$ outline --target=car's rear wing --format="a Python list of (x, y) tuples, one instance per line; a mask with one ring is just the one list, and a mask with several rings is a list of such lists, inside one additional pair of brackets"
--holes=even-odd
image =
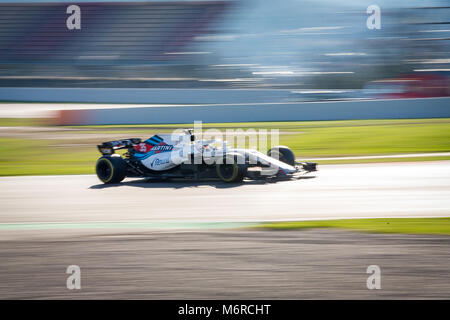
[(100, 145), (97, 146), (100, 152), (104, 155), (108, 155), (113, 154), (115, 150), (129, 148), (134, 146), (140, 143), (142, 139), (138, 138), (132, 138), (128, 139), (119, 140), (104, 142)]

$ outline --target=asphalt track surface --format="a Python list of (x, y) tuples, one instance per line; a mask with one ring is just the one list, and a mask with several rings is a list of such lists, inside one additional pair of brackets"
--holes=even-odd
[(130, 229), (150, 229), (210, 227), (214, 223), (222, 223), (223, 226), (267, 221), (380, 217), (450, 217), (450, 161), (431, 162), (336, 165), (319, 166), (319, 171), (295, 180), (274, 182), (246, 181), (241, 184), (228, 184), (217, 181), (180, 181), (148, 182), (142, 179), (128, 180), (120, 184), (110, 185), (101, 184), (95, 175), (4, 177), (0, 178), (0, 199), (2, 206), (0, 217), (0, 240), (29, 234), (33, 231), (48, 230), (45, 234), (58, 233), (96, 233), (98, 228), (119, 232)]
[[(320, 166), (319, 172), (303, 179), (273, 183), (251, 182), (233, 185), (212, 181), (198, 181), (146, 182), (134, 179), (114, 186), (100, 185), (95, 176), (0, 177), (0, 199), (2, 206), (0, 217), (0, 299), (78, 299), (188, 299), (279, 299), (381, 299), (450, 298), (450, 236), (370, 234), (338, 230), (278, 231), (243, 229), (223, 230), (229, 227), (251, 225), (258, 221), (366, 217), (450, 216), (450, 161), (434, 162)], [(81, 290), (67, 290), (66, 285), (66, 267), (77, 264), (81, 269)], [(368, 265), (378, 265), (381, 269), (381, 290), (368, 290), (366, 285)]]

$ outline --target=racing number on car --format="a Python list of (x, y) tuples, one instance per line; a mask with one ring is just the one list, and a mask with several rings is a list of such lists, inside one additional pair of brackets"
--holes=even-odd
[(144, 143), (139, 143), (136, 148), (138, 152), (143, 153), (147, 153), (151, 148), (148, 144)]

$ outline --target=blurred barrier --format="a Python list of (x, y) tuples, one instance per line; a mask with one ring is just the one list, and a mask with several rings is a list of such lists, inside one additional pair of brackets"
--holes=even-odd
[(162, 124), (193, 123), (196, 119), (208, 123), (268, 121), (302, 121), (327, 120), (376, 119), (427, 118), (435, 118), (450, 117), (450, 98), (428, 98), (426, 99), (413, 99), (379, 100), (328, 102), (296, 103), (281, 103), (225, 105), (166, 106), (105, 109), (71, 110), (59, 111), (55, 121), (57, 125), (93, 125), (116, 124)]
[(197, 104), (208, 104), (267, 102), (280, 102), (284, 99), (289, 98), (292, 90), (238, 89), (169, 89), (159, 88), (155, 89), (149, 88), (24, 88), (0, 87), (0, 101), (55, 102), (126, 103)]

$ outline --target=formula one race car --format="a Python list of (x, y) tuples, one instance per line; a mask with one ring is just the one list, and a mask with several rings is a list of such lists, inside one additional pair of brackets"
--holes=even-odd
[[(126, 177), (141, 177), (150, 179), (181, 178), (197, 179), (202, 178), (219, 178), (226, 182), (240, 182), (245, 178), (256, 179), (279, 178), (288, 178), (309, 172), (316, 171), (316, 163), (303, 162), (298, 164), (293, 153), (288, 147), (281, 146), (273, 147), (268, 151), (268, 155), (252, 149), (246, 149), (228, 148), (226, 142), (219, 140), (196, 140), (193, 131), (189, 129), (177, 134), (163, 134), (155, 135), (144, 141), (139, 138), (134, 138), (105, 142), (97, 147), (102, 155), (96, 163), (96, 172), (99, 179), (105, 183), (119, 183)], [(115, 150), (128, 149), (123, 155), (115, 154)]]

